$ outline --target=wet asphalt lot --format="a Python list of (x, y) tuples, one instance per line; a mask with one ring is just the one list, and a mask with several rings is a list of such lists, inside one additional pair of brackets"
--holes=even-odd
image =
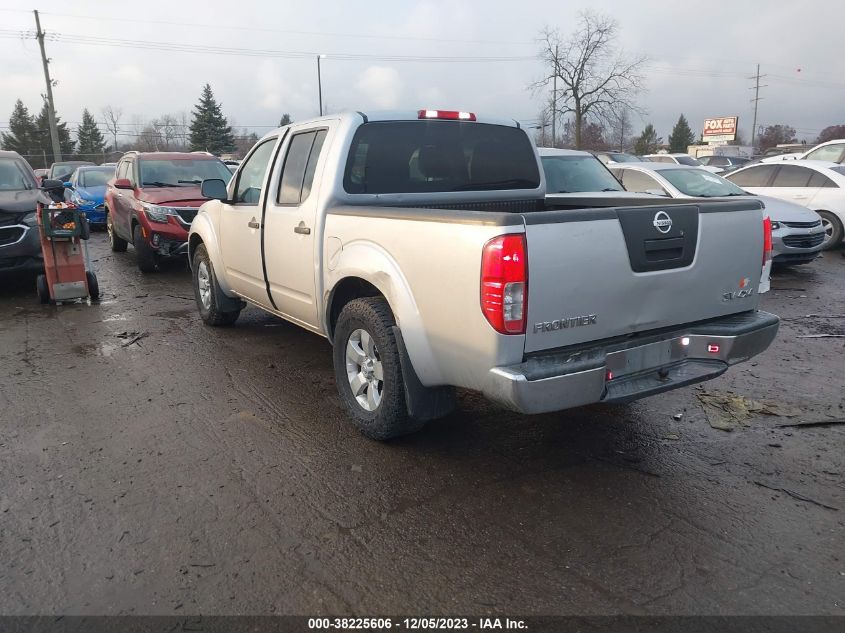
[[(335, 390), (328, 342), (250, 307), (233, 329), (207, 329), (196, 315), (188, 271), (178, 265), (151, 277), (138, 272), (133, 253), (111, 254), (101, 233), (90, 240), (103, 294), (100, 305), (39, 306), (31, 283), (4, 284), (0, 299), (0, 614), (459, 614), (845, 614), (845, 425), (782, 427), (778, 425), (845, 418), (845, 338), (796, 338), (816, 334), (845, 334), (845, 260), (837, 253), (777, 275), (762, 307), (784, 318), (777, 341), (764, 355), (699, 388), (687, 388), (625, 406), (597, 406), (530, 418), (509, 413), (470, 393), (461, 393), (459, 411), (410, 437), (380, 445), (364, 438), (346, 421)], [(756, 412), (730, 432), (712, 428), (698, 395), (732, 393), (798, 414), (790, 418)]]

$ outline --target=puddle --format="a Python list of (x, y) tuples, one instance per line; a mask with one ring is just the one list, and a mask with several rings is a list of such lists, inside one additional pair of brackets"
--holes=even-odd
[(108, 342), (102, 342), (98, 344), (88, 343), (75, 345), (71, 348), (73, 352), (81, 356), (93, 357), (91, 356), (111, 357), (118, 348), (118, 345)]

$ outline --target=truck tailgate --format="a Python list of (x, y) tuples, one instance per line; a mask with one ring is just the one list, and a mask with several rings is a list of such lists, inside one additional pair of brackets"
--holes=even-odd
[(762, 204), (755, 200), (545, 212), (525, 214), (529, 284), (525, 351), (529, 353), (679, 325), (756, 309), (763, 254)]

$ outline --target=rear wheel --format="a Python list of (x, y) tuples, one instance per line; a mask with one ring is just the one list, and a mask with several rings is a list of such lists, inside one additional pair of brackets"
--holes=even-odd
[(125, 252), (127, 249), (128, 242), (117, 235), (114, 228), (111, 215), (107, 209), (106, 214), (106, 228), (108, 235), (110, 247), (113, 252)]
[(843, 234), (843, 224), (835, 214), (827, 211), (817, 211), (822, 219), (822, 224), (825, 230), (825, 238), (823, 250), (828, 250), (836, 247), (842, 242)]
[(376, 440), (384, 440), (415, 432), (424, 426), (424, 422), (411, 418), (408, 414), (399, 351), (392, 328), (396, 322), (386, 301), (381, 298), (359, 298), (346, 304), (340, 314), (335, 328), (333, 356), (336, 381), (341, 398), (352, 418), (353, 422), (366, 436)]
[(157, 267), (157, 256), (154, 250), (147, 244), (142, 232), (141, 225), (135, 225), (133, 232), (133, 244), (136, 254), (138, 268), (144, 273), (151, 273), (156, 271)]
[(242, 308), (242, 302), (235, 303), (235, 305), (241, 306), (232, 310), (224, 310), (223, 305), (234, 303), (222, 293), (219, 288), (210, 258), (204, 245), (200, 244), (196, 249), (193, 258), (192, 275), (195, 298), (201, 317), (206, 324), (214, 326), (233, 325), (238, 318)]

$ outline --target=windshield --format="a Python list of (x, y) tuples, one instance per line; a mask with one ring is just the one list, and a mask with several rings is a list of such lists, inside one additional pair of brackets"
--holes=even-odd
[(8, 191), (15, 190), (27, 190), (35, 188), (35, 183), (22, 162), (14, 158), (0, 158), (0, 190)]
[(845, 175), (845, 166), (837, 166), (835, 167), (831, 167), (830, 170), (842, 175)]
[(591, 156), (545, 156), (541, 158), (546, 177), (546, 185), (547, 193), (562, 193), (620, 191), (624, 190), (621, 185), (599, 160)]
[(369, 193), (373, 194), (472, 191), (517, 189), (534, 189), (540, 186), (540, 176), (533, 147), (524, 131), (515, 127), (455, 121), (407, 121), (373, 122), (361, 125), (355, 133), (348, 156), (344, 177), (344, 190), (349, 193)]
[(702, 163), (696, 159), (689, 156), (674, 156), (678, 163), (683, 165), (690, 166), (702, 166)]
[(716, 197), (736, 195), (749, 195), (744, 191), (732, 183), (708, 171), (697, 169), (663, 169), (659, 173), (683, 194), (696, 197)]
[(221, 179), (228, 182), (232, 174), (221, 161), (216, 159), (200, 159), (186, 158), (184, 159), (140, 159), (140, 182), (142, 187), (147, 186), (157, 187), (172, 186), (191, 186), (200, 185), (203, 179)]
[(51, 179), (66, 180), (70, 177), (75, 169), (80, 166), (87, 165), (93, 166), (95, 163), (87, 162), (80, 162), (72, 161), (70, 162), (64, 162), (54, 163), (51, 168), (50, 173)]
[(78, 185), (83, 188), (105, 186), (109, 180), (115, 175), (113, 166), (106, 168), (95, 169), (79, 171)]

